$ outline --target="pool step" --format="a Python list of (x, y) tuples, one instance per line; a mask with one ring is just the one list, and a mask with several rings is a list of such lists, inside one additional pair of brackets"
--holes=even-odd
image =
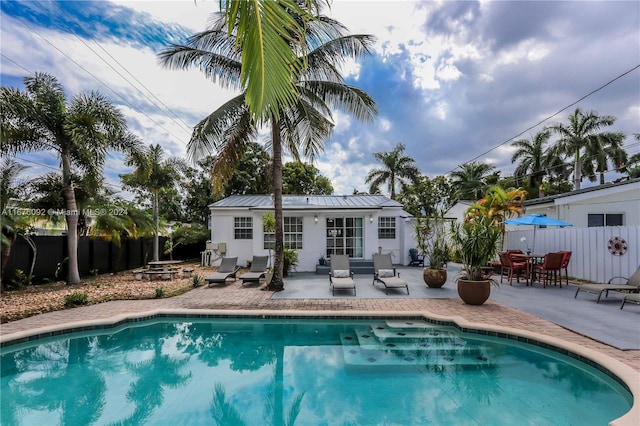
[(340, 337), (345, 363), (351, 366), (418, 366), (422, 365), (437, 366), (489, 366), (493, 364), (483, 353), (482, 349), (474, 346), (468, 346), (455, 330), (419, 321), (393, 321), (375, 323), (369, 327), (357, 328), (350, 332), (341, 333)]

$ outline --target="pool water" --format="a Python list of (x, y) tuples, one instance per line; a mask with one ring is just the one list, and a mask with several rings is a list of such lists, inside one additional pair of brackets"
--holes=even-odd
[(453, 327), (435, 325), (418, 320), (230, 319), (171, 319), (131, 324), (97, 332), (62, 336), (4, 348), (1, 361), (1, 425), (99, 425), (124, 424), (175, 425), (380, 425), (604, 425), (627, 412), (633, 403), (630, 393), (616, 381), (596, 369), (567, 356), (532, 345), (475, 334), (465, 334)]

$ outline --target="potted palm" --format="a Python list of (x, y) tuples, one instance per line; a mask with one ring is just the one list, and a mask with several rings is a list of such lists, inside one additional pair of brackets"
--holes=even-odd
[(451, 238), (461, 255), (462, 265), (462, 270), (458, 279), (458, 294), (465, 303), (472, 305), (482, 305), (489, 297), (491, 284), (497, 285), (497, 281), (485, 272), (487, 263), (497, 252), (501, 234), (500, 229), (493, 224), (492, 218), (487, 215), (467, 216), (463, 224), (453, 224)]
[(443, 215), (437, 215), (434, 217), (419, 217), (416, 222), (415, 229), (415, 234), (418, 251), (425, 259), (428, 258), (428, 266), (423, 269), (423, 279), (428, 287), (433, 288), (440, 288), (446, 283), (447, 275), (446, 264), (450, 258), (449, 248), (445, 240), (445, 232), (443, 220), (437, 220)]

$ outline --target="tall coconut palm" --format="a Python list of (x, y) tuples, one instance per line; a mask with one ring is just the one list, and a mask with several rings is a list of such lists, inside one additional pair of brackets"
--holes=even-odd
[(86, 174), (100, 175), (108, 150), (132, 152), (138, 149), (139, 145), (137, 138), (127, 131), (127, 126), (124, 118), (117, 108), (102, 95), (96, 92), (75, 96), (67, 105), (67, 98), (60, 83), (54, 76), (44, 73), (36, 73), (34, 77), (24, 77), (25, 92), (9, 87), (2, 87), (0, 96), (2, 152), (14, 153), (36, 151), (54, 152), (60, 161), (63, 183), (67, 228), (67, 242), (69, 259), (67, 283), (72, 284), (80, 283), (77, 252), (78, 242), (78, 234), (77, 230), (78, 216), (73, 177), (74, 167)]
[(489, 186), (487, 180), (490, 174), (496, 167), (485, 163), (471, 162), (460, 165), (460, 170), (456, 170), (451, 173), (451, 186), (454, 197), (458, 200), (477, 200), (482, 198)]
[[(282, 278), (284, 258), (282, 200), (282, 154), (285, 149), (297, 160), (302, 155), (313, 159), (323, 148), (323, 140), (329, 136), (333, 128), (331, 107), (342, 108), (361, 120), (371, 120), (376, 113), (375, 102), (362, 90), (345, 84), (338, 68), (346, 59), (356, 57), (369, 51), (374, 38), (366, 35), (345, 35), (345, 28), (337, 22), (324, 16), (320, 16), (306, 26), (307, 52), (297, 58), (295, 66), (299, 63), (307, 64), (295, 82), (297, 100), (292, 107), (279, 109), (278, 114), (272, 114), (270, 122), (272, 158), (273, 163), (272, 180), (274, 191), (274, 212), (276, 223), (275, 262), (271, 288), (278, 291), (283, 288)], [(221, 193), (224, 185), (234, 173), (236, 165), (250, 141), (255, 139), (257, 132), (257, 122), (252, 118), (246, 99), (245, 91), (227, 102), (196, 125), (187, 148), (188, 155), (193, 161), (214, 153), (218, 153), (212, 172), (212, 185), (214, 192)], [(242, 89), (240, 82), (243, 54), (233, 48), (236, 44), (235, 33), (226, 33), (223, 19), (214, 19), (210, 29), (192, 36), (185, 45), (174, 45), (160, 53), (160, 61), (164, 66), (175, 69), (186, 69), (195, 65), (209, 78), (227, 87)]]
[(252, 121), (258, 124), (269, 123), (274, 117), (279, 120), (281, 112), (296, 105), (298, 98), (298, 92), (295, 85), (301, 72), (306, 68), (307, 62), (298, 60), (298, 53), (307, 49), (308, 24), (314, 21), (323, 1), (313, 0), (275, 0), (229, 1), (220, 0), (220, 8), (223, 12), (224, 26), (220, 29), (226, 29), (228, 35), (233, 37), (234, 42), (233, 47), (236, 52), (242, 52), (241, 61), (240, 82), (245, 94), (245, 101)]
[(125, 164), (136, 168), (132, 173), (120, 175), (124, 186), (139, 192), (144, 196), (150, 196), (152, 205), (154, 230), (153, 241), (153, 261), (159, 261), (159, 205), (161, 194), (165, 191), (172, 189), (180, 179), (181, 173), (185, 172), (188, 166), (183, 160), (175, 157), (163, 159), (163, 148), (159, 145), (150, 145), (148, 148), (136, 154), (127, 157)]
[(585, 113), (579, 108), (577, 108), (568, 118), (569, 122), (568, 125), (562, 124), (557, 124), (550, 127), (552, 131), (557, 133), (560, 137), (558, 143), (560, 151), (566, 155), (573, 157), (573, 171), (574, 189), (580, 189), (585, 157), (590, 146), (599, 146), (609, 145), (604, 141), (612, 141), (619, 138), (620, 133), (610, 132), (603, 132), (602, 129), (611, 126), (615, 123), (615, 117), (611, 116), (599, 116), (593, 111)]
[(512, 164), (519, 160), (520, 161), (514, 172), (516, 179), (516, 185), (519, 185), (524, 176), (529, 176), (529, 187), (533, 189), (539, 188), (543, 180), (545, 173), (545, 155), (546, 151), (545, 146), (548, 142), (552, 132), (548, 129), (544, 129), (534, 135), (531, 140), (523, 139), (514, 141), (511, 145), (517, 149), (511, 159)]
[(379, 191), (380, 186), (387, 183), (390, 194), (390, 199), (396, 200), (396, 184), (400, 184), (403, 187), (419, 178), (420, 172), (413, 158), (403, 155), (406, 147), (403, 143), (398, 143), (391, 152), (380, 152), (374, 153), (374, 157), (383, 164), (383, 168), (370, 170), (364, 182), (370, 184), (370, 192), (375, 193)]

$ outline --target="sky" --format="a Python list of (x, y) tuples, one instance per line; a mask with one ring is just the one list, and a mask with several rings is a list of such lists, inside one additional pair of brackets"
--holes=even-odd
[[(626, 133), (625, 148), (630, 155), (640, 152), (640, 144), (630, 135), (640, 132), (640, 1), (378, 1), (334, 0), (326, 14), (346, 25), (352, 34), (371, 34), (377, 38), (372, 54), (341, 69), (348, 83), (364, 89), (376, 101), (379, 113), (373, 123), (361, 123), (339, 111), (333, 113), (335, 129), (314, 165), (331, 181), (336, 195), (369, 190), (364, 178), (370, 170), (381, 167), (373, 153), (391, 151), (399, 142), (406, 145), (405, 155), (412, 157), (423, 174), (431, 177), (448, 174), (470, 160), (492, 163), (504, 178), (512, 174), (516, 165), (511, 163), (513, 140), (530, 139), (546, 125), (565, 123), (575, 108), (616, 117), (616, 124), (609, 129)], [(157, 53), (172, 43), (180, 43), (190, 35), (205, 30), (211, 14), (218, 9), (219, 0), (57, 1), (0, 1), (0, 83), (23, 90), (22, 78), (37, 71), (55, 75), (70, 97), (96, 90), (108, 97), (123, 113), (131, 130), (146, 144), (161, 144), (167, 156), (184, 157), (193, 126), (235, 94), (206, 79), (198, 70), (166, 70), (158, 64)], [(58, 169), (58, 160), (51, 151), (18, 155), (28, 168), (26, 174), (31, 177)], [(112, 187), (119, 187), (119, 174), (129, 172), (120, 154), (111, 154), (103, 172)], [(607, 181), (620, 176), (609, 172)]]

